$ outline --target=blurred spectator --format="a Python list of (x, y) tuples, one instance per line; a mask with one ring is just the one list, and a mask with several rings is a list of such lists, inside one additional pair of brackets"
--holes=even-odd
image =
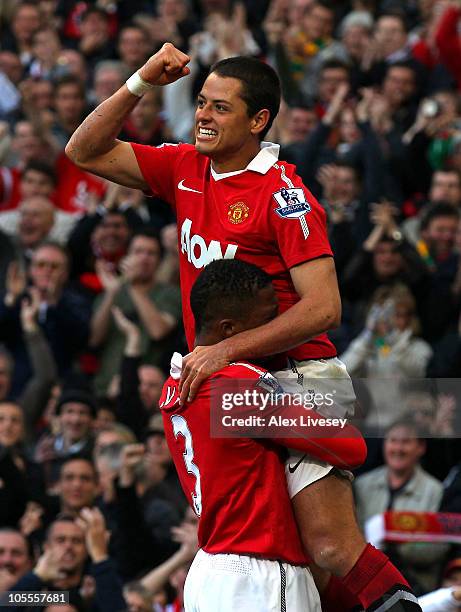
[(2, 94), (0, 102), (0, 119), (7, 118), (20, 107), (21, 98), (18, 87), (21, 80), (23, 69), (19, 58), (15, 53), (8, 51), (0, 51), (0, 86)]
[(49, 148), (43, 136), (33, 124), (27, 120), (21, 120), (16, 123), (14, 127), (11, 149), (12, 156), (6, 165), (17, 168), (21, 170), (25, 167), (27, 163), (33, 159), (46, 159), (49, 152)]
[(461, 558), (455, 558), (450, 561), (444, 569), (440, 586), (441, 588), (425, 595), (419, 598), (419, 602), (424, 612), (458, 612), (461, 608)]
[[(19, 256), (25, 263), (30, 260), (35, 249), (48, 238), (54, 225), (55, 219), (55, 213), (53, 204), (49, 197), (42, 195), (34, 195), (21, 201), (17, 210), (4, 213), (0, 216), (0, 223), (4, 223), (4, 230), (12, 235)], [(39, 188), (40, 191), (47, 191), (48, 185), (46, 185), (43, 190)]]
[(95, 107), (108, 98), (119, 89), (130, 75), (121, 62), (113, 60), (103, 60), (96, 65), (94, 73), (93, 90), (93, 102)]
[(52, 199), (57, 182), (57, 179), (53, 169), (48, 163), (37, 160), (30, 160), (23, 170), (5, 168), (1, 169), (0, 182), (0, 210), (3, 211), (17, 208), (19, 204), (22, 200), (28, 200), (36, 196), (41, 196), (48, 199)]
[(388, 66), (382, 83), (381, 94), (389, 105), (392, 120), (396, 129), (402, 134), (408, 130), (414, 121), (416, 114), (415, 98), (418, 90), (418, 76), (415, 68), (413, 64), (401, 61), (393, 63)]
[(0, 402), (0, 475), (3, 485), (0, 490), (0, 525), (15, 527), (25, 510), (28, 501), (42, 502), (44, 495), (44, 482), (42, 472), (39, 466), (31, 461), (27, 455), (23, 446), (25, 434), (24, 415), (20, 406), (10, 402)]
[[(78, 609), (91, 605), (94, 612), (107, 612), (123, 608), (122, 585), (107, 551), (106, 527), (103, 516), (97, 509), (86, 508), (77, 520), (64, 516), (55, 520), (48, 530), (44, 552), (31, 572), (26, 574), (13, 586), (12, 590), (23, 591), (40, 591), (45, 589), (69, 591), (70, 602)], [(92, 588), (88, 589), (88, 581), (85, 576), (85, 566), (88, 554), (91, 559), (90, 571)], [(86, 582), (86, 588), (82, 588)]]
[(94, 455), (97, 460), (100, 451), (104, 448), (113, 444), (118, 444), (122, 445), (129, 444), (133, 444), (136, 442), (136, 438), (133, 432), (127, 427), (120, 423), (116, 422), (112, 424), (107, 425), (95, 434)]
[(166, 141), (172, 141), (171, 137), (167, 132), (164, 122), (160, 114), (162, 97), (160, 89), (154, 89), (145, 94), (133, 110), (126, 122), (123, 129), (123, 135), (125, 140), (132, 141), (142, 144), (147, 144), (156, 146)]
[(33, 36), (40, 26), (40, 13), (36, 4), (31, 1), (23, 1), (16, 5), (11, 21), (11, 30), (8, 34), (7, 38), (3, 43), (3, 48), (18, 54), (23, 66), (27, 66), (31, 61), (33, 54), (33, 50), (32, 46), (33, 40)]
[(113, 207), (99, 206), (96, 212), (84, 215), (76, 225), (69, 238), (68, 246), (72, 255), (72, 277), (79, 280), (80, 284), (94, 295), (100, 292), (103, 288), (103, 281), (96, 268), (96, 264), (101, 268), (100, 261), (115, 274), (119, 271), (120, 262), (125, 257), (132, 231), (128, 220), (130, 219), (129, 212)]
[[(269, 42), (274, 48), (277, 69), (282, 81), (282, 88), (285, 99), (289, 102), (293, 95), (300, 92), (309, 95), (312, 84), (311, 77), (318, 65), (313, 68), (314, 60), (319, 53), (331, 44), (335, 44), (332, 38), (334, 23), (334, 12), (330, 4), (321, 0), (317, 0), (313, 2), (305, 3), (300, 9), (298, 14), (287, 12), (285, 16), (286, 22), (283, 28), (283, 4), (279, 2), (274, 2), (266, 20), (265, 29)], [(294, 21), (293, 17), (298, 17), (298, 21)]]
[[(426, 448), (424, 439), (412, 420), (398, 420), (388, 428), (384, 443), (384, 457), (385, 465), (357, 478), (354, 484), (359, 522), (363, 526), (368, 519), (387, 510), (438, 511), (443, 493), (442, 484), (423, 470), (418, 463), (423, 456)], [(433, 544), (412, 543), (386, 546), (386, 552), (397, 564), (415, 589), (425, 592), (433, 589), (436, 584), (436, 574), (433, 570), (435, 563), (443, 559), (448, 547), (443, 544)]]
[(70, 456), (62, 464), (59, 475), (59, 485), (60, 511), (72, 515), (78, 516), (78, 513), (85, 507), (92, 507), (98, 493), (98, 481), (96, 469), (90, 459), (87, 459), (83, 456), (74, 457)]
[(0, 344), (0, 401), (4, 401), (8, 397), (11, 385), (12, 375), (14, 366), (14, 362), (9, 352)]
[(27, 540), (20, 532), (15, 529), (6, 527), (0, 527), (0, 593), (7, 591), (25, 574), (31, 569), (31, 561), (29, 547)]
[(86, 103), (84, 84), (78, 78), (71, 75), (61, 77), (55, 84), (53, 104), (56, 112), (56, 118), (54, 123), (51, 128), (51, 133), (56, 140), (61, 150), (63, 150), (69, 139), (72, 134), (84, 118), (84, 114)]
[(120, 390), (117, 407), (117, 414), (120, 421), (132, 429), (136, 434), (138, 439), (142, 439), (150, 418), (154, 412), (158, 412), (158, 404), (165, 377), (162, 371), (157, 367), (149, 365), (140, 365), (141, 345), (140, 329), (124, 315), (119, 308), (113, 307), (113, 314), (118, 330), (123, 333), (126, 339), (121, 367)]
[(449, 204), (436, 204), (428, 209), (421, 221), (420, 238), (417, 244), (417, 250), (430, 271), (430, 282), (427, 288), (424, 301), (421, 305), (421, 313), (425, 339), (434, 341), (441, 337), (451, 326), (455, 326), (459, 313), (459, 299), (461, 288), (456, 280), (459, 266), (459, 256), (455, 249), (455, 241), (459, 220), (459, 212)]
[(58, 61), (60, 65), (64, 66), (67, 72), (79, 79), (82, 83), (86, 83), (88, 80), (88, 75), (89, 71), (85, 62), (84, 55), (75, 49), (67, 48), (62, 50), (58, 57)]
[(61, 467), (67, 459), (75, 455), (91, 457), (94, 441), (92, 430), (92, 422), (95, 416), (95, 403), (93, 398), (87, 391), (80, 389), (65, 389), (58, 401), (55, 412), (59, 416), (58, 423), (59, 430), (55, 433), (45, 433), (37, 443), (35, 455), (37, 461), (43, 465), (48, 488), (53, 487), (58, 478), (58, 474), (62, 474)]
[[(69, 263), (67, 252), (57, 244), (50, 243), (41, 245), (33, 254), (28, 277), (30, 284), (29, 288), (32, 293), (36, 292), (40, 304), (39, 309), (38, 322), (49, 343), (60, 374), (64, 375), (69, 371), (76, 357), (86, 345), (88, 334), (89, 306), (81, 296), (67, 286)], [(14, 357), (15, 361), (14, 383), (18, 391), (30, 376), (31, 368), (21, 328), (20, 317), (21, 297), (27, 294), (25, 273), (17, 266), (12, 268), (7, 280), (6, 292), (0, 305), (1, 336)]]
[(97, 405), (96, 416), (95, 420), (93, 424), (93, 429), (96, 435), (100, 431), (101, 431), (105, 428), (110, 426), (115, 423), (116, 419), (115, 410), (116, 410), (115, 401), (112, 397), (102, 396), (97, 398)]
[(417, 252), (403, 237), (394, 219), (395, 209), (391, 204), (385, 202), (372, 206), (372, 219), (374, 226), (368, 237), (346, 266), (342, 275), (342, 290), (344, 297), (353, 305), (349, 315), (351, 319), (350, 324), (357, 332), (362, 330), (365, 322), (365, 311), (372, 295), (380, 285), (391, 286), (397, 283), (402, 283), (410, 288), (417, 299), (425, 292), (428, 272), (425, 262), (421, 260)]
[(118, 37), (118, 53), (123, 66), (126, 72), (130, 75), (143, 65), (146, 60), (149, 56), (151, 49), (151, 43), (145, 29), (139, 25), (131, 24), (121, 28)]
[(122, 265), (124, 275), (121, 279), (111, 271), (108, 265), (102, 262), (98, 264), (98, 274), (105, 287), (104, 295), (97, 298), (92, 316), (90, 345), (96, 348), (101, 346), (100, 357), (101, 366), (95, 381), (98, 392), (104, 392), (114, 374), (119, 371), (125, 339), (123, 333), (118, 331), (112, 320), (112, 307), (117, 306), (128, 318), (140, 325), (142, 346), (141, 353), (144, 360), (154, 365), (159, 365), (171, 339), (171, 333), (177, 326), (180, 319), (180, 298), (177, 288), (159, 285), (156, 281), (156, 274), (161, 256), (161, 246), (157, 235), (145, 231), (135, 235), (131, 241), (127, 256)]
[[(398, 417), (400, 409), (397, 381), (407, 378), (424, 378), (427, 365), (432, 353), (430, 346), (417, 336), (420, 331), (420, 325), (416, 313), (416, 302), (407, 287), (398, 285), (391, 288), (384, 287), (377, 290), (372, 300), (365, 328), (359, 336), (353, 340), (341, 357), (351, 375), (366, 378), (370, 381), (370, 390), (378, 415), (370, 415), (367, 422), (386, 426)], [(393, 390), (389, 389), (389, 378), (395, 382)]]
[(81, 16), (80, 23), (80, 38), (78, 48), (83, 55), (87, 66), (92, 70), (99, 61), (106, 59), (111, 59), (115, 58), (115, 48), (113, 42), (110, 38), (110, 31), (109, 16), (107, 12), (95, 5), (89, 7)]
[(34, 58), (28, 69), (29, 75), (34, 78), (43, 78), (52, 80), (62, 76), (65, 70), (58, 62), (59, 55), (61, 51), (61, 43), (57, 32), (53, 29), (49, 27), (45, 27), (38, 30), (34, 33), (32, 41), (32, 48)]

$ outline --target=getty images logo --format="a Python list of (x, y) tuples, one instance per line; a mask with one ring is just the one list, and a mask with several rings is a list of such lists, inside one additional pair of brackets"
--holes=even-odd
[(207, 244), (204, 238), (197, 234), (191, 235), (192, 225), (192, 221), (186, 217), (181, 228), (181, 251), (187, 254), (188, 261), (192, 263), (197, 269), (201, 269), (214, 260), (223, 259), (234, 259), (238, 246), (233, 244), (227, 244), (224, 254), (220, 241), (212, 240)]

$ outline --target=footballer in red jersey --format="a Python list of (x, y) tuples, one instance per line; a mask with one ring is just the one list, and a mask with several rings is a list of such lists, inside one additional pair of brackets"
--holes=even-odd
[[(290, 353), (290, 368), (284, 372), (299, 382), (316, 380), (315, 389), (327, 379), (348, 382), (347, 372), (335, 356), (334, 348), (323, 334), (340, 323), (341, 306), (334, 264), (326, 236), (324, 213), (297, 177), (292, 167), (276, 159), (274, 146), (261, 149), (261, 143), (278, 112), (280, 101), (280, 84), (274, 69), (254, 58), (236, 57), (222, 60), (212, 67), (198, 97), (195, 119), (195, 152), (188, 146), (159, 147), (152, 154), (142, 148), (141, 157), (152, 155), (153, 164), (137, 158), (140, 149), (116, 139), (127, 117), (145, 92), (155, 86), (164, 86), (188, 75), (190, 58), (167, 42), (112, 96), (87, 117), (70, 139), (65, 151), (79, 167), (124, 185), (148, 191), (165, 188), (178, 216), (181, 245), (181, 283), (191, 287), (196, 268), (221, 257), (239, 259), (242, 251), (246, 252), (242, 259), (260, 264), (271, 274), (280, 302), (280, 315), (258, 327), (229, 337), (214, 345), (198, 346), (185, 358), (180, 384), (182, 402), (193, 398), (204, 380), (230, 363), (245, 359), (259, 359), (279, 353)], [(350, 483), (336, 474), (328, 464), (318, 465), (308, 459), (290, 464), (289, 482), (294, 510), (305, 548), (319, 567), (336, 575), (335, 593), (344, 588), (357, 599), (365, 610), (379, 608), (383, 603), (389, 612), (420, 609), (405, 580), (384, 555), (366, 543), (356, 522)], [(169, 163), (160, 164), (157, 155), (165, 155)], [(190, 316), (187, 321), (189, 341), (191, 334)], [(185, 152), (191, 157), (181, 166)]]
[[(304, 438), (282, 439), (218, 438), (210, 436), (210, 419), (213, 383), (225, 381), (247, 381), (249, 389), (267, 381), (268, 371), (244, 362), (229, 365), (205, 381), (193, 402), (179, 405), (179, 385), (182, 357), (176, 352), (172, 360), (171, 374), (164, 386), (160, 402), (167, 441), (188, 501), (200, 519), (198, 536), (201, 550), (210, 555), (219, 556), (210, 559), (202, 552), (192, 569), (185, 588), (186, 609), (205, 610), (207, 605), (222, 610), (271, 610), (271, 601), (285, 598), (288, 610), (320, 610), (318, 599), (310, 592), (315, 589), (309, 573), (303, 569), (288, 568), (285, 564), (306, 565), (309, 561), (303, 550), (294, 518), (285, 477), (283, 443), (332, 462), (337, 456), (341, 466), (357, 466), (365, 460), (366, 447), (359, 433), (349, 425), (341, 438), (312, 441)], [(210, 264), (200, 275), (193, 287), (190, 300), (197, 327), (197, 341), (206, 345), (215, 343), (230, 335), (261, 324), (278, 315), (278, 305), (270, 277), (256, 266), (236, 260), (221, 260)], [(218, 555), (250, 556), (273, 563), (259, 563), (259, 572), (249, 570), (243, 583), (227, 558)], [(224, 576), (226, 596), (224, 602), (218, 586), (222, 578), (222, 571), (216, 569), (219, 560), (227, 562), (228, 570)], [(287, 579), (282, 587), (280, 580), (273, 583), (274, 560), (280, 563)], [(213, 584), (212, 591), (196, 586), (208, 581)]]

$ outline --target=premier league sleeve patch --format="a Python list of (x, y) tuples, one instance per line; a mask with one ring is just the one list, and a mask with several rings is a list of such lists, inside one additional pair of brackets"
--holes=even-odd
[(298, 219), (300, 223), (305, 238), (309, 237), (309, 230), (304, 216), (312, 210), (306, 199), (304, 191), (302, 188), (289, 187), (291, 188), (283, 188), (272, 195), (280, 207), (275, 209), (275, 213), (283, 219)]

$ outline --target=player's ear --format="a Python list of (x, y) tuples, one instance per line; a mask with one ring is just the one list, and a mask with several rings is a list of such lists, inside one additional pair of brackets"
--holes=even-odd
[(267, 124), (270, 118), (270, 111), (267, 109), (262, 109), (255, 114), (252, 119), (251, 130), (252, 134), (256, 135), (263, 131)]
[(224, 319), (219, 322), (220, 334), (223, 338), (227, 338), (235, 335), (238, 331), (236, 321), (229, 319)]

